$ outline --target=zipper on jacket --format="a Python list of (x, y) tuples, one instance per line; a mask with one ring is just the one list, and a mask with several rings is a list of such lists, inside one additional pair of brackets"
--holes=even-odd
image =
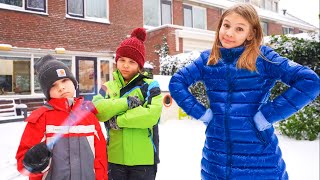
[(226, 173), (226, 179), (229, 179), (231, 168), (231, 148), (230, 138), (229, 127), (229, 122), (228, 124), (229, 117), (229, 113), (231, 104), (231, 100), (232, 86), (233, 88), (231, 81), (232, 77), (231, 79), (230, 66), (233, 64), (228, 64), (227, 67), (226, 72), (228, 84), (227, 100), (226, 109), (224, 120), (225, 124), (225, 130), (227, 149), (227, 156)]

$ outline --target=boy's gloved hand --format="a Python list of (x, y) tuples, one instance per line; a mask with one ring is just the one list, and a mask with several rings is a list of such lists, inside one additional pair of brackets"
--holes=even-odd
[(120, 128), (117, 124), (116, 120), (117, 116), (113, 116), (110, 120), (105, 122), (104, 125), (105, 123), (106, 128), (116, 130), (120, 130)]
[(140, 102), (140, 99), (136, 96), (129, 96), (127, 97), (128, 109), (132, 109), (139, 106), (143, 104), (141, 100)]
[(23, 160), (23, 165), (29, 172), (34, 173), (38, 173), (42, 172), (46, 169), (47, 169), (49, 165), (50, 159), (52, 156), (52, 154), (45, 143), (45, 141), (34, 146), (27, 151)]

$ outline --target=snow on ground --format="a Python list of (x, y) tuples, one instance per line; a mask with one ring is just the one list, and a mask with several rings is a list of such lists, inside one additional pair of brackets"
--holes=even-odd
[[(159, 124), (160, 132), (160, 156), (161, 162), (158, 167), (157, 180), (200, 180), (200, 168), (201, 152), (205, 137), (204, 135), (205, 127), (202, 123), (194, 120), (169, 120)], [(280, 135), (278, 135), (281, 148), (283, 153), (283, 157), (286, 162), (290, 180), (300, 180), (304, 179), (311, 180), (319, 180), (319, 140), (313, 141), (299, 141)], [(9, 180), (11, 179), (18, 180), (26, 179), (25, 177), (19, 176), (16, 170), (16, 165), (15, 156), (18, 144), (26, 122), (17, 122), (15, 123), (0, 124), (0, 137), (2, 138), (0, 142), (0, 180)]]

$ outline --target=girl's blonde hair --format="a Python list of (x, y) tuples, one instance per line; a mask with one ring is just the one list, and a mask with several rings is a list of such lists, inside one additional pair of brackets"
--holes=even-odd
[(214, 42), (210, 56), (207, 64), (212, 65), (217, 64), (221, 56), (220, 51), (221, 43), (219, 37), (219, 31), (222, 25), (222, 23), (225, 17), (233, 13), (235, 13), (241, 16), (249, 22), (252, 27), (251, 32), (253, 36), (252, 40), (247, 40), (244, 42), (245, 50), (239, 58), (237, 64), (237, 68), (243, 68), (247, 69), (251, 71), (256, 71), (256, 60), (260, 53), (260, 46), (263, 40), (263, 32), (260, 23), (259, 17), (256, 10), (252, 5), (245, 3), (241, 3), (236, 5), (235, 5), (225, 11), (220, 19), (216, 32), (215, 42)]

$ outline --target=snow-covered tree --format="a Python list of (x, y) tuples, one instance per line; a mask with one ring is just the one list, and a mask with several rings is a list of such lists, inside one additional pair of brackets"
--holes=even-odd
[(156, 45), (156, 49), (158, 50), (155, 50), (155, 53), (159, 55), (160, 59), (161, 58), (168, 56), (169, 52), (169, 47), (167, 42), (167, 38), (168, 37), (164, 36), (162, 38), (162, 44), (160, 45)]
[(170, 56), (168, 55), (164, 57), (160, 57), (160, 74), (163, 75), (172, 75), (179, 69), (189, 64), (194, 61), (194, 60), (200, 56), (200, 52), (196, 51), (193, 51), (189, 53), (183, 53), (172, 56)]

